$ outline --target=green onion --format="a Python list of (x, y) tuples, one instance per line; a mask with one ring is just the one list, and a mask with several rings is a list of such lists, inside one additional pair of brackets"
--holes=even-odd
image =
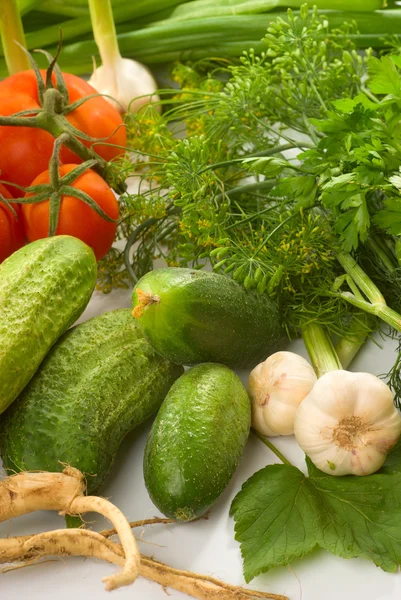
[[(300, 8), (305, 2), (305, 0), (221, 0), (217, 3), (216, 0), (195, 0), (192, 2), (186, 3), (176, 8), (171, 14), (168, 20), (176, 20), (223, 16), (229, 16), (237, 14), (248, 14), (263, 13), (280, 8)], [(310, 4), (324, 10), (357, 11), (362, 11), (371, 12), (385, 7), (385, 0), (313, 0)]]
[(18, 0), (18, 8), (21, 16), (22, 16), (27, 13), (43, 4), (43, 0)]
[[(260, 41), (264, 36), (269, 25), (278, 16), (287, 19), (287, 13), (277, 13), (269, 15), (220, 17), (188, 20), (184, 27), (180, 22), (167, 23), (128, 33), (118, 35), (119, 48), (123, 56), (132, 56), (146, 64), (159, 64), (178, 59), (195, 59), (207, 56), (239, 56), (243, 51), (252, 47), (259, 51), (263, 46)], [(347, 20), (355, 20), (362, 35), (353, 37), (357, 43), (380, 45), (385, 34), (401, 32), (401, 9), (392, 11), (377, 11), (373, 14), (365, 13), (344, 13), (340, 11), (325, 12), (332, 27), (337, 27)], [(95, 42), (88, 40), (65, 47), (60, 58), (61, 64), (78, 72), (85, 72), (91, 62), (90, 56), (97, 54)]]
[[(184, 24), (179, 20), (169, 19), (143, 27), (144, 22), (137, 19), (160, 19), (161, 15), (183, 13), (196, 5), (211, 9), (213, 5), (216, 12), (227, 6), (242, 7), (246, 4), (256, 6), (255, 2), (272, 5), (266, 0), (231, 0), (228, 6), (226, 0), (204, 0), (183, 3), (176, 0), (140, 0), (132, 4), (126, 0), (113, 0), (113, 10), (120, 50), (123, 56), (134, 58), (148, 65), (159, 64), (182, 59), (198, 60), (207, 57), (239, 57), (243, 51), (252, 48), (256, 51), (264, 50), (262, 40), (270, 23), (278, 17), (287, 20), (287, 11), (271, 12), (264, 14), (188, 18)], [(401, 9), (388, 9), (368, 12), (331, 10), (318, 11), (328, 18), (331, 27), (335, 28), (347, 21), (355, 21), (360, 34), (351, 37), (359, 47), (382, 47), (385, 35), (401, 33)], [(92, 55), (98, 60), (99, 56), (95, 42), (91, 39), (84, 39), (71, 44), (65, 44), (59, 62), (64, 69), (77, 74), (89, 73), (92, 69)], [(59, 24), (27, 34), (28, 48), (45, 47), (54, 52), (59, 35)], [(61, 25), (64, 40), (91, 35), (89, 16), (67, 21)], [(87, 2), (74, 0), (68, 3), (72, 7), (87, 7)], [(349, 8), (361, 7), (362, 0), (348, 0)], [(326, 7), (329, 3), (343, 6), (346, 0), (325, 0)], [(0, 60), (0, 77), (7, 73), (4, 60)], [(363, 0), (366, 9), (373, 2), (381, 4), (381, 0)], [(284, 4), (295, 3), (301, 4), (301, 0), (290, 0)], [(46, 6), (47, 0), (38, 7)], [(315, 0), (321, 5), (324, 0)], [(139, 30), (131, 29), (143, 25)]]
[[(88, 10), (88, 4), (86, 1), (84, 9), (73, 6), (66, 12), (61, 12), (58, 8), (58, 3), (53, 0), (49, 2), (41, 0), (40, 10), (62, 15), (78, 16), (78, 18), (67, 19), (62, 22), (46, 27), (41, 28), (26, 34), (26, 43), (29, 50), (37, 48), (45, 48), (49, 46), (57, 44), (60, 36), (60, 29), (62, 29), (64, 42), (84, 36), (92, 32), (92, 26)], [(129, 32), (143, 24), (143, 18), (147, 23), (154, 14), (152, 21), (168, 15), (170, 9), (175, 7), (184, 0), (144, 0), (131, 4), (127, 5), (121, 0), (114, 0), (113, 5), (113, 15), (115, 24), (126, 22)], [(79, 12), (74, 13), (76, 7)], [(32, 16), (28, 16), (28, 23)], [(0, 47), (0, 55), (4, 55), (3, 54)], [(35, 0), (30, 0), (31, 4)], [(29, 1), (25, 0), (25, 4)]]
[(122, 112), (130, 111), (136, 112), (144, 105), (150, 102), (158, 102), (160, 98), (156, 95), (157, 85), (152, 75), (146, 67), (137, 61), (121, 56), (118, 43), (112, 9), (111, 0), (89, 0), (89, 5), (94, 37), (102, 63), (99, 67), (95, 68), (89, 82), (97, 92), (105, 95), (107, 100), (115, 104), (116, 108)]
[(2, 42), (8, 74), (13, 74), (19, 71), (31, 68), (29, 60), (23, 49), (15, 43), (17, 42), (25, 48), (25, 41), (22, 23), (16, 0), (1, 0), (0, 5), (0, 30)]

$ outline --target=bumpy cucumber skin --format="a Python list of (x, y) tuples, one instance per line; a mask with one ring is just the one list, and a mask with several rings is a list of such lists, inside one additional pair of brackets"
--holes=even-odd
[(246, 391), (237, 375), (227, 367), (216, 364), (204, 363), (190, 369), (176, 381), (170, 390), (160, 409), (149, 434), (144, 455), (144, 475), (146, 487), (154, 504), (167, 517), (180, 521), (189, 521), (201, 516), (216, 502), (228, 484), (239, 462), (249, 435), (251, 418), (250, 402)]
[(248, 368), (254, 366), (278, 349), (283, 336), (278, 309), (272, 300), (266, 296), (261, 296), (255, 292), (248, 292), (241, 285), (226, 277), (218, 274), (181, 268), (166, 268), (152, 271), (142, 277), (136, 285), (133, 292), (133, 307), (138, 305), (138, 290), (157, 297), (158, 301), (151, 303), (144, 307), (138, 319), (141, 329), (152, 344), (160, 353), (178, 364), (191, 365), (203, 362), (215, 362), (234, 368)]
[(128, 309), (118, 309), (89, 320), (69, 330), (53, 347), (28, 386), (1, 418), (0, 445), (3, 462), (8, 472), (27, 470), (61, 471), (66, 463), (81, 470), (85, 474), (89, 493), (100, 487), (111, 468), (120, 443), (125, 435), (157, 411), (173, 382), (183, 373), (183, 369), (158, 355), (144, 337)]
[(36, 241), (22, 248), (13, 254), (0, 265), (0, 414), (8, 407), (30, 380), (48, 351), (63, 332), (82, 314), (90, 299), (96, 283), (97, 271), (96, 260), (92, 249), (80, 240), (70, 236), (55, 236)]

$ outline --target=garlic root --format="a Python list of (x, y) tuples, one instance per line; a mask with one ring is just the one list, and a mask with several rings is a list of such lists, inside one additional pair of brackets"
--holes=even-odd
[[(139, 574), (140, 553), (129, 523), (125, 517), (118, 508), (108, 501), (102, 498), (84, 495), (85, 488), (83, 476), (81, 472), (71, 467), (66, 467), (62, 473), (30, 472), (22, 472), (7, 478), (0, 482), (0, 522), (12, 518), (38, 510), (57, 510), (60, 514), (79, 515), (85, 512), (98, 512), (110, 520), (114, 526), (120, 538), (125, 556), (123, 571), (104, 579), (106, 589), (111, 590), (121, 586), (133, 583)], [(82, 531), (73, 529), (69, 531)]]
[[(125, 563), (123, 547), (119, 543), (112, 542), (99, 533), (83, 529), (62, 529), (30, 536), (10, 538), (0, 540), (0, 563), (6, 563), (20, 561), (31, 564), (34, 559), (38, 560), (46, 556), (59, 556), (78, 555), (99, 558), (122, 567)], [(164, 587), (170, 587), (200, 600), (250, 600), (260, 598), (275, 600), (289, 600), (285, 596), (252, 590), (230, 585), (210, 577), (172, 568), (149, 557), (141, 555), (141, 560), (139, 570), (141, 576), (158, 583)]]

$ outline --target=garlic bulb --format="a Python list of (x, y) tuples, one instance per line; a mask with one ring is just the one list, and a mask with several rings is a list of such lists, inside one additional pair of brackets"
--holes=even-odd
[(103, 64), (94, 70), (89, 82), (98, 93), (110, 95), (116, 102), (109, 98), (105, 98), (120, 112), (136, 112), (143, 106), (151, 102), (158, 102), (159, 98), (155, 93), (157, 86), (149, 70), (143, 65), (131, 59), (121, 57), (113, 15), (111, 0), (88, 0), (94, 38)]
[(155, 93), (157, 89), (157, 85), (150, 71), (142, 64), (130, 59), (122, 58), (119, 54), (113, 60), (112, 66), (108, 63), (104, 63), (99, 67), (95, 69), (88, 83), (98, 92), (112, 97), (114, 99), (106, 98), (119, 112), (136, 112), (145, 105), (151, 102), (159, 102), (160, 98)]
[(327, 373), (321, 377), (296, 411), (294, 430), (296, 440), (318, 469), (330, 474), (339, 476), (348, 474), (366, 475), (376, 472), (383, 464), (387, 454), (397, 441), (401, 433), (401, 417), (393, 403), (393, 394), (386, 384), (374, 375), (365, 373), (353, 373), (341, 370)]
[(248, 392), (251, 400), (252, 412), (252, 425), (255, 430), (266, 436), (291, 435), (294, 431), (294, 418), (297, 408), (314, 386), (317, 378), (311, 365), (301, 356), (291, 352), (282, 351), (272, 355), (253, 369), (250, 375), (248, 383)]

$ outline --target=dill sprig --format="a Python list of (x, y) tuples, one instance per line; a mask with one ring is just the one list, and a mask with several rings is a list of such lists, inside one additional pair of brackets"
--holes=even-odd
[[(314, 11), (303, 6), (298, 17), (289, 10), (287, 22), (279, 19), (271, 24), (264, 39), (265, 51), (258, 56), (251, 50), (243, 54), (239, 63), (211, 59), (194, 64), (176, 64), (172, 76), (179, 88), (160, 91), (162, 114), (150, 106), (126, 119), (133, 160), (129, 174), (138, 181), (138, 193), (123, 196), (119, 236), (128, 240), (124, 253), (125, 269), (134, 281), (154, 266), (154, 261), (161, 258), (169, 265), (201, 268), (207, 264), (262, 294), (268, 294), (278, 301), (289, 336), (296, 334), (305, 323), (316, 320), (337, 335), (344, 334), (357, 311), (334, 286), (344, 273), (335, 256), (347, 239), (355, 249), (360, 238), (365, 239), (370, 224), (365, 211), (382, 209), (383, 200), (373, 194), (338, 206), (331, 202), (330, 187), (342, 183), (335, 178), (354, 169), (353, 161), (341, 160), (340, 153), (345, 157), (343, 136), (331, 134), (330, 127), (338, 127), (349, 119), (348, 106), (349, 98), (364, 97), (363, 108), (372, 110), (373, 94), (364, 87), (371, 53), (358, 54), (349, 35), (356, 32), (353, 24), (345, 24), (341, 29), (329, 31), (328, 22)], [(362, 157), (361, 150), (354, 152), (357, 161)], [(381, 153), (377, 143), (370, 152)]]

